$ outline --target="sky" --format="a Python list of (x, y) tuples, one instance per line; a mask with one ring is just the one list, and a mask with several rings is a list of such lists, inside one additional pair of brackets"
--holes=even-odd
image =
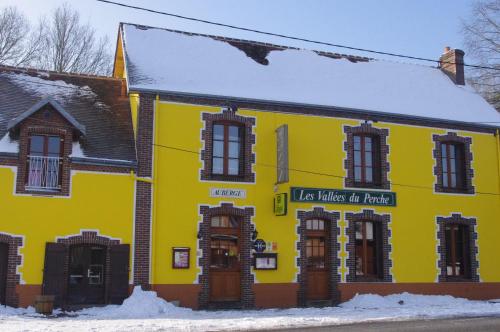
[[(114, 0), (119, 2), (192, 17), (261, 30), (362, 48), (378, 50), (434, 59), (438, 59), (445, 46), (463, 49), (463, 41), (460, 30), (461, 20), (469, 17), (470, 7), (474, 0), (303, 0), (144, 0)], [(0, 0), (0, 8), (7, 6), (17, 6), (33, 23), (66, 1), (79, 11), (84, 22), (89, 22), (100, 35), (107, 35), (114, 47), (119, 22), (125, 22), (246, 39), (262, 41), (292, 46), (388, 59), (401, 62), (415, 63), (415, 61), (382, 56), (295, 41), (225, 28), (124, 8), (91, 0)]]

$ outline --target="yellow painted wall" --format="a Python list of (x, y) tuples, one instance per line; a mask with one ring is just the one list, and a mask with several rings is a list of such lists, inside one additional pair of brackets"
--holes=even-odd
[[(395, 282), (435, 282), (437, 278), (437, 231), (436, 216), (448, 216), (453, 212), (461, 212), (464, 216), (477, 218), (480, 273), (482, 281), (500, 281), (500, 265), (496, 254), (500, 251), (500, 243), (496, 238), (500, 232), (500, 198), (496, 139), (493, 135), (458, 131), (459, 135), (472, 137), (472, 143), (475, 195), (433, 194), (434, 181), (433, 134), (445, 134), (445, 130), (432, 128), (379, 123), (373, 126), (389, 129), (390, 167), (389, 179), (392, 184), (391, 190), (397, 193), (397, 207), (380, 207), (326, 204), (289, 203), (287, 216), (277, 217), (273, 214), (274, 184), (276, 180), (276, 148), (275, 129), (284, 123), (289, 125), (290, 168), (344, 176), (344, 140), (343, 125), (359, 125), (361, 121), (312, 116), (244, 110), (238, 110), (238, 114), (256, 117), (254, 152), (256, 156), (256, 184), (200, 181), (200, 170), (203, 165), (198, 154), (202, 149), (201, 132), (203, 125), (201, 112), (220, 112), (219, 108), (161, 102), (157, 101), (155, 119), (156, 143), (165, 147), (155, 146), (154, 204), (152, 278), (152, 284), (195, 284), (199, 271), (196, 258), (199, 205), (218, 205), (222, 202), (232, 202), (238, 207), (255, 206), (254, 222), (261, 238), (278, 243), (278, 271), (255, 271), (257, 281), (263, 283), (275, 283), (294, 282), (296, 275), (296, 209), (310, 210), (314, 206), (322, 206), (327, 210), (341, 212), (341, 233), (345, 231), (344, 213), (348, 211), (358, 212), (364, 209), (373, 209), (378, 213), (391, 213), (393, 275)], [(343, 179), (291, 171), (289, 184), (277, 186), (278, 192), (289, 192), (290, 186), (331, 188), (343, 188)], [(191, 247), (191, 268), (187, 270), (172, 270), (172, 247)], [(246, 199), (209, 198), (209, 188), (244, 188), (247, 192)], [(341, 235), (342, 274), (345, 279), (345, 247), (346, 237)], [(395, 184), (404, 184), (422, 186), (427, 188), (410, 188)], [(168, 147), (184, 149), (195, 153), (179, 151)]]
[(24, 236), (24, 245), (21, 250), (23, 257), (23, 263), (19, 269), (23, 281), (27, 284), (41, 284), (43, 277), (43, 267), (46, 242), (55, 242), (57, 237), (65, 237), (78, 234), (83, 230), (91, 230), (98, 231), (99, 235), (120, 239), (122, 243), (133, 245), (133, 235), (134, 179), (128, 174), (123, 175), (102, 173), (80, 172), (74, 172), (71, 178), (71, 197), (51, 197), (20, 195), (14, 195), (15, 168), (0, 166), (0, 207), (2, 211), (2, 216), (0, 220), (0, 232)]

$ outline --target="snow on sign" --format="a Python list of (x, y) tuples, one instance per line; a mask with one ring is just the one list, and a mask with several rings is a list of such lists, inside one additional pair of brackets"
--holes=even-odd
[(236, 198), (246, 198), (246, 190), (240, 189), (217, 188), (210, 188), (210, 197), (215, 197)]

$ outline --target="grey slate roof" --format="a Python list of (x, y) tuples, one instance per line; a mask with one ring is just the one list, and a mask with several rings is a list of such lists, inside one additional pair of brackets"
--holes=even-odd
[(85, 157), (93, 158), (123, 160), (135, 162), (136, 158), (134, 136), (131, 117), (129, 99), (124, 91), (121, 79), (73, 74), (64, 74), (7, 67), (0, 67), (0, 138), (4, 137), (8, 132), (9, 123), (22, 116), (38, 103), (50, 98), (63, 109), (76, 125), (80, 126), (79, 130), (85, 133), (80, 142)]

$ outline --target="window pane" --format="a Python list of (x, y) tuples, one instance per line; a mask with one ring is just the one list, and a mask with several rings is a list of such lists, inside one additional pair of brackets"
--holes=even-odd
[(361, 182), (361, 167), (355, 167), (355, 181), (357, 182)]
[(447, 172), (448, 171), (447, 166), (447, 160), (446, 158), (442, 158), (442, 166), (443, 172)]
[(443, 185), (444, 187), (448, 187), (448, 174), (447, 172), (443, 172)]
[(372, 152), (365, 152), (365, 165), (369, 167), (373, 166), (372, 165)]
[(456, 188), (457, 184), (457, 177), (456, 173), (452, 173), (450, 174), (451, 182), (451, 186), (452, 188)]
[(213, 139), (216, 140), (223, 140), (224, 138), (224, 126), (222, 125), (217, 124), (213, 126)]
[(221, 158), (215, 157), (213, 158), (212, 173), (215, 174), (223, 174), (223, 159)]
[(59, 157), (60, 155), (60, 138), (58, 137), (49, 137), (48, 140), (48, 155), (54, 157)]
[(237, 126), (229, 126), (229, 140), (232, 141), (236, 141), (236, 142), (240, 141), (240, 128)]
[(354, 150), (358, 150), (357, 151), (361, 150), (361, 137), (359, 136), (354, 136)]
[(371, 222), (365, 222), (366, 232), (366, 239), (368, 240), (372, 240), (374, 239), (373, 232), (373, 223)]
[(448, 157), (452, 158), (455, 158), (455, 145), (451, 144), (449, 146), (450, 156)]
[(216, 216), (211, 218), (211, 227), (220, 227), (220, 217), (218, 216)]
[(356, 222), (355, 225), (355, 236), (356, 240), (361, 240), (363, 239), (362, 234), (362, 223), (360, 222)]
[(365, 137), (365, 147), (364, 145), (365, 151), (372, 151), (372, 137)]
[(441, 147), (442, 158), (447, 158), (447, 144), (442, 144)]
[(42, 136), (31, 136), (30, 143), (30, 155), (43, 155), (44, 149), (44, 137)]
[(229, 159), (228, 162), (228, 174), (231, 175), (238, 175), (239, 173), (239, 159)]
[(213, 156), (216, 157), (223, 157), (224, 149), (224, 145), (223, 141), (214, 141), (213, 151)]
[(357, 166), (361, 166), (361, 152), (359, 151), (354, 151), (354, 165)]
[(456, 171), (456, 162), (454, 158), (450, 159), (450, 169), (452, 173), (455, 173)]
[(364, 170), (366, 171), (365, 178), (365, 182), (369, 182), (369, 183), (373, 182), (373, 171), (371, 167), (368, 167)]
[(229, 142), (229, 157), (232, 158), (239, 158), (240, 156), (240, 143), (236, 142)]
[(318, 229), (320, 230), (324, 230), (324, 221), (322, 220), (319, 221), (319, 225)]

